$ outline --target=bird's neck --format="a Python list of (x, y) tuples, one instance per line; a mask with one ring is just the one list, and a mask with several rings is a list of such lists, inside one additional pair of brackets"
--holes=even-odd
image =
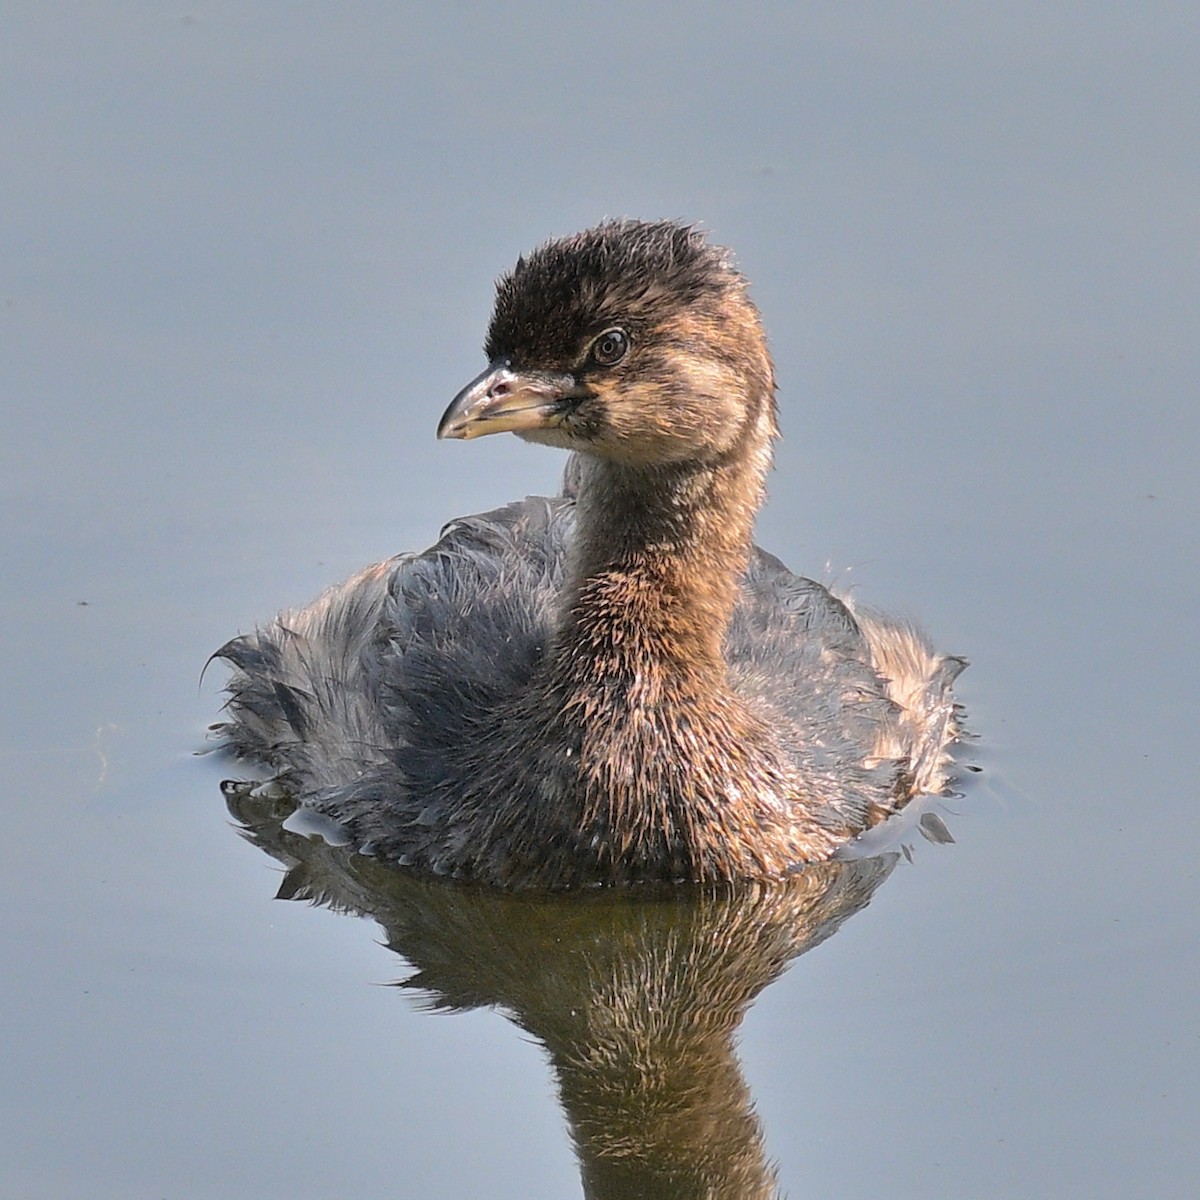
[(725, 680), (724, 639), (751, 548), (753, 519), (762, 497), (763, 479), (769, 460), (769, 434), (756, 439), (749, 433), (744, 443), (715, 461), (642, 467), (592, 459), (583, 466), (577, 501), (577, 534), (556, 648), (560, 662), (602, 676), (652, 681), (671, 690), (722, 688)]

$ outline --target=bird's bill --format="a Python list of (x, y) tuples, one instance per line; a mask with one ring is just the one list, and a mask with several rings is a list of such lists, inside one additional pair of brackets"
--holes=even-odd
[(437, 438), (469, 439), (494, 433), (517, 432), (549, 428), (559, 424), (573, 401), (581, 397), (580, 389), (571, 375), (532, 371), (522, 372), (513, 370), (508, 360), (497, 360), (456, 395), (442, 417), (437, 430)]

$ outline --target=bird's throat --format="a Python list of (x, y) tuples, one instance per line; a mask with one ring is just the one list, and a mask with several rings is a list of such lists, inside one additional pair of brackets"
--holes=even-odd
[(724, 688), (723, 642), (750, 550), (753, 518), (761, 497), (761, 470), (742, 455), (713, 463), (633, 468), (592, 459), (582, 471), (577, 502), (577, 532), (556, 646), (559, 659), (591, 673), (657, 682), (670, 690)]

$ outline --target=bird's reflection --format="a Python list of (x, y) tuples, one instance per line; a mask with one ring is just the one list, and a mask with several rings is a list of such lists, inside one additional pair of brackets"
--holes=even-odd
[(775, 1174), (764, 1149), (763, 1131), (734, 1051), (734, 1033), (750, 1003), (796, 957), (834, 933), (848, 917), (865, 906), (897, 861), (897, 854), (813, 865), (783, 883), (758, 882), (716, 887), (561, 894), (509, 894), (417, 877), (287, 827), (292, 804), (231, 786), (226, 801), (248, 838), (288, 868), (279, 895), (371, 917), (386, 930), (386, 944), (414, 968), (400, 986), (422, 993), (431, 1006), (445, 1012), (492, 1006), (539, 1040), (547, 1050), (579, 1158), (585, 1195), (596, 1198), (755, 1197), (776, 1195)]

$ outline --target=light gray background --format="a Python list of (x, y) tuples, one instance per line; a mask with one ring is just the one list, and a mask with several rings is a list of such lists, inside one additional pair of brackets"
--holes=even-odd
[(1193, 1197), (1197, 1190), (1197, 717), (1200, 27), (1195, 4), (548, 5), (250, 4), (7, 4), (0, 16), (0, 720), (3, 837), (0, 843), (0, 1194), (6, 1197), (541, 1196), (578, 1194), (578, 1177), (540, 1053), (496, 1014), (430, 1018), (382, 983), (404, 973), (367, 924), (271, 899), (276, 872), (228, 828), (214, 760), (192, 757), (219, 705), (220, 670), (196, 686), (206, 655), (229, 636), (373, 559), (430, 542), (445, 519), (555, 486), (561, 459), (508, 438), (439, 446), (431, 435), (444, 403), (479, 367), (493, 279), (523, 249), (611, 214), (697, 218), (737, 251), (773, 338), (785, 430), (758, 539), (797, 569), (854, 585), (867, 601), (915, 615), (973, 666), (962, 682), (985, 771), (948, 819), (958, 844), (918, 847), (866, 910), (764, 994), (744, 1025), (743, 1056), (785, 1188), (794, 1197)]

